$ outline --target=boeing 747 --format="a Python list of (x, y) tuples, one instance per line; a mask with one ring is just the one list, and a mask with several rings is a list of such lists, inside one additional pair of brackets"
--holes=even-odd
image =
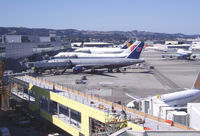
[(125, 42), (122, 46), (121, 44), (121, 48), (99, 48), (95, 47), (91, 48), (88, 47), (80, 48), (74, 51), (77, 52), (81, 52), (95, 54), (108, 54), (121, 53), (125, 50), (123, 49), (126, 49), (130, 46), (132, 45), (133, 41), (129, 41)]
[(108, 68), (109, 70), (116, 69), (122, 67), (131, 65), (144, 62), (144, 59), (139, 59), (140, 57), (141, 52), (144, 46), (144, 43), (142, 42), (136, 46), (134, 49), (127, 57), (123, 58), (117, 58), (113, 57), (109, 58), (70, 58), (63, 58), (48, 60), (46, 60), (38, 62), (31, 62), (27, 63), (27, 66), (30, 67), (34, 67), (36, 71), (42, 71), (46, 69), (57, 68), (63, 68), (67, 69), (68, 68), (72, 68), (74, 73), (78, 73), (83, 71), (87, 69), (91, 69), (92, 70), (97, 69)]

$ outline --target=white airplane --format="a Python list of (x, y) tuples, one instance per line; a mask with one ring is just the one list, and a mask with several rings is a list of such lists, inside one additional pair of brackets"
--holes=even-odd
[(169, 57), (170, 58), (177, 57), (177, 59), (188, 59), (188, 60), (192, 58), (195, 59), (196, 57), (197, 56), (193, 54), (192, 49), (192, 44), (191, 44), (188, 50), (180, 49), (177, 50), (176, 54), (164, 54), (163, 53), (162, 58)]
[(61, 52), (59, 53), (52, 58), (67, 58), (65, 57), (70, 58), (77, 58), (77, 55), (80, 54), (87, 54), (89, 53), (85, 53), (79, 52), (81, 53), (73, 52)]
[(121, 53), (115, 54), (77, 54), (77, 57), (80, 58), (124, 58), (128, 56), (135, 48), (137, 46), (142, 43), (139, 41), (137, 41), (135, 42)]
[(167, 52), (168, 49), (166, 45), (156, 44), (152, 47), (147, 46), (149, 47), (145, 47), (144, 51), (145, 50), (146, 51), (154, 51)]
[(91, 69), (91, 71), (98, 69), (107, 68), (109, 72), (112, 72), (112, 69), (117, 69), (117, 72), (121, 72), (119, 70), (120, 67), (122, 67), (145, 62), (144, 61), (144, 59), (140, 59), (140, 55), (144, 46), (144, 42), (140, 42), (140, 44), (139, 44), (124, 58), (118, 58), (114, 57), (106, 58), (82, 58), (59, 58), (48, 60), (39, 61), (33, 62), (28, 62), (25, 64), (27, 68), (34, 68), (35, 72), (37, 73), (41, 73), (47, 69), (64, 68), (64, 70), (60, 73), (64, 73), (68, 68), (72, 68), (74, 73), (78, 73), (83, 71), (87, 69)]
[[(200, 72), (199, 72), (196, 80), (193, 87), (190, 89), (185, 89), (187, 90), (172, 93), (160, 95), (160, 100), (167, 104), (168, 105), (173, 107), (173, 106), (175, 107), (180, 106), (184, 106), (188, 104), (186, 103), (188, 103), (195, 100), (199, 97), (200, 97)], [(145, 98), (140, 98), (135, 96), (129, 95), (131, 94), (125, 94), (128, 96), (134, 99), (134, 101), (129, 102), (127, 105), (127, 107), (132, 108), (136, 107), (135, 106), (135, 102), (137, 103), (139, 101)], [(155, 97), (157, 97), (156, 95)]]
[(192, 49), (195, 50), (200, 50), (200, 41), (193, 41), (192, 44)]
[(92, 47), (87, 47), (76, 49), (75, 52), (82, 52), (86, 53), (99, 54), (108, 54), (121, 53), (131, 45), (132, 45), (133, 41), (130, 40), (130, 41), (125, 42), (124, 44), (120, 45), (120, 48), (102, 48), (94, 47), (90, 48)]
[(121, 53), (115, 54), (91, 54), (87, 53), (71, 52), (62, 52), (54, 56), (54, 58), (67, 58), (65, 57), (74, 58), (72, 57), (77, 58), (124, 58), (128, 56), (128, 54), (130, 54), (134, 49), (137, 45), (141, 44), (141, 42), (139, 41), (137, 41), (135, 42), (126, 49), (123, 49), (125, 50)]

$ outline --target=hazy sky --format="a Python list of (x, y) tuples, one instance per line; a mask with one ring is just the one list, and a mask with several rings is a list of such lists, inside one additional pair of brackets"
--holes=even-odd
[(195, 34), (200, 34), (200, 0), (0, 0), (0, 26), (5, 27), (9, 27), (13, 26), (18, 27), (41, 28), (69, 29), (90, 30), (100, 30), (106, 31), (115, 30), (130, 31), (134, 30), (156, 32), (174, 33)]

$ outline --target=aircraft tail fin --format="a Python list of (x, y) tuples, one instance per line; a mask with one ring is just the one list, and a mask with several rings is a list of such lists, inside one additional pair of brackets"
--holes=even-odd
[(192, 41), (190, 44), (189, 51), (192, 51)]
[(130, 47), (133, 43), (133, 42), (134, 41), (130, 40), (126, 42), (121, 46), (121, 49), (126, 49)]
[(123, 54), (130, 54), (137, 46), (137, 45), (141, 43), (140, 41), (135, 41), (135, 42), (131, 44), (133, 45), (131, 45), (126, 49), (121, 53)]
[(144, 42), (140, 42), (134, 49), (135, 50), (130, 51), (132, 52), (127, 56), (127, 58), (134, 59), (139, 59), (141, 53), (144, 46)]
[(193, 89), (200, 89), (200, 71), (197, 76), (196, 80), (194, 84)]

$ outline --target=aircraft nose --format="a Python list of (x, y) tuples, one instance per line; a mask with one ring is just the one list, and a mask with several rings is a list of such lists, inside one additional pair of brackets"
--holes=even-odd
[(131, 102), (129, 102), (126, 106), (126, 107), (131, 108), (135, 107), (134, 106), (134, 104), (132, 100)]

